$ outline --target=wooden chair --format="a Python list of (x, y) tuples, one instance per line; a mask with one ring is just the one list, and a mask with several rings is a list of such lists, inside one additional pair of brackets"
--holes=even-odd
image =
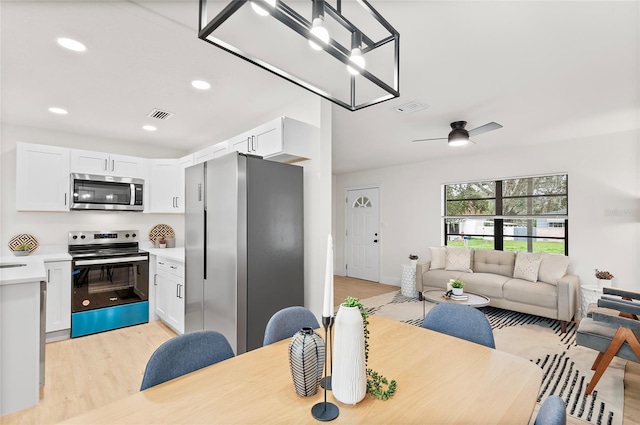
[[(591, 317), (586, 317), (581, 320), (576, 335), (576, 344), (600, 351), (591, 369), (595, 372), (586, 390), (586, 394), (591, 394), (597, 383), (610, 363), (614, 356), (640, 363), (640, 342), (638, 338), (640, 334), (640, 321), (638, 317), (640, 313), (640, 294), (615, 288), (603, 288), (603, 295), (598, 301), (598, 307), (603, 308), (594, 310)], [(611, 310), (615, 310), (620, 313), (616, 315), (611, 314)]]

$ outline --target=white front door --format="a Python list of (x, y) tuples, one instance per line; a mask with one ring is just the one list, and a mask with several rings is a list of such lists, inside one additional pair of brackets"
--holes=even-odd
[(378, 282), (379, 278), (379, 189), (374, 187), (368, 189), (348, 190), (346, 200), (346, 261), (346, 276)]

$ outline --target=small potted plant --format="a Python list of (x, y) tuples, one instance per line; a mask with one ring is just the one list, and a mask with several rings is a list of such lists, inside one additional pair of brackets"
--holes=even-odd
[(417, 265), (418, 255), (410, 254), (408, 258), (410, 259), (410, 262), (413, 267), (416, 267)]
[(13, 252), (15, 256), (25, 256), (30, 254), (31, 250), (31, 245), (28, 243), (24, 243), (17, 246), (16, 247)]
[(158, 242), (159, 246), (159, 248), (166, 248), (166, 239), (165, 241), (164, 237), (161, 237)]
[(461, 280), (455, 279), (450, 283), (451, 285), (452, 291), (454, 295), (463, 295), (463, 290), (464, 284)]
[(599, 288), (606, 287), (611, 287), (611, 281), (614, 277), (610, 272), (606, 271), (600, 271), (597, 269), (595, 269), (595, 276), (597, 280), (598, 286)]

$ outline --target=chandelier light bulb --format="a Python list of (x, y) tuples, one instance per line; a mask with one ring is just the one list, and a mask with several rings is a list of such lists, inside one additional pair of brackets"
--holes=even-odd
[(359, 75), (361, 70), (365, 70), (366, 62), (363, 56), (360, 48), (354, 48), (349, 59), (355, 66), (354, 67), (347, 65), (347, 69), (351, 75)]
[[(318, 17), (313, 20), (312, 27), (310, 32), (319, 38), (324, 44), (328, 43), (330, 38), (328, 30), (325, 27), (323, 18)], [(309, 45), (315, 50), (322, 50), (322, 46), (319, 45), (310, 39), (309, 40)]]
[[(264, 8), (255, 1), (251, 1), (251, 5), (253, 9), (258, 15), (262, 16), (266, 16), (270, 15), (270, 11)], [(266, 3), (273, 8), (275, 8), (276, 2), (276, 0), (265, 0)]]

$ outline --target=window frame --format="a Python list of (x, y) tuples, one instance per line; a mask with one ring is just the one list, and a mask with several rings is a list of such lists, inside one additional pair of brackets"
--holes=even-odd
[[(474, 182), (483, 183), (490, 182), (495, 183), (495, 198), (482, 198), (474, 197), (458, 199), (447, 199), (447, 186), (473, 184), (473, 181), (447, 184), (443, 184), (443, 214), (442, 218), (444, 241), (444, 246), (449, 245), (449, 236), (474, 237), (486, 238), (490, 235), (482, 234), (466, 234), (465, 232), (449, 233), (450, 219), (469, 219), (482, 220), (486, 222), (493, 222), (493, 232), (492, 236), (495, 250), (504, 250), (504, 230), (505, 220), (537, 220), (552, 219), (556, 222), (563, 221), (563, 226), (552, 226), (556, 228), (563, 227), (563, 236), (548, 236), (540, 237), (529, 234), (525, 235), (518, 235), (518, 238), (527, 238), (527, 252), (536, 240), (541, 239), (564, 241), (564, 255), (569, 255), (568, 233), (569, 225), (568, 221), (569, 215), (569, 173), (556, 173), (556, 174), (503, 178), (493, 180), (489, 179), (483, 179)], [(565, 213), (516, 215), (503, 215), (503, 199), (533, 199), (542, 197), (561, 197), (565, 198), (566, 209)], [(503, 182), (508, 180), (545, 178), (563, 175), (565, 182), (565, 193), (560, 193), (505, 196), (503, 192)], [(449, 201), (472, 201), (474, 200), (493, 200), (495, 204), (495, 214), (448, 215), (447, 207)]]

